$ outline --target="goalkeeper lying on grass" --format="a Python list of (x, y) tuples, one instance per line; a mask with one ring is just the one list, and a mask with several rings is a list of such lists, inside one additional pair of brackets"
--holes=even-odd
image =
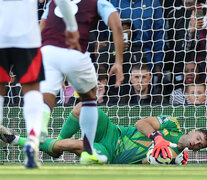
[[(187, 153), (182, 150), (187, 147), (188, 149), (197, 151), (207, 146), (207, 130), (194, 130), (185, 135), (181, 131), (180, 125), (176, 119), (170, 116), (165, 116), (149, 117), (137, 121), (134, 128), (133, 126), (128, 127), (118, 126), (111, 122), (108, 116), (100, 109), (98, 109), (99, 116), (97, 129), (94, 146), (98, 154), (106, 155), (107, 159), (107, 163), (114, 164), (127, 164), (146, 163), (146, 154), (153, 141), (155, 146), (152, 154), (156, 159), (161, 151), (164, 157), (171, 156), (169, 152), (168, 146), (172, 147), (171, 149), (173, 158), (172, 163), (181, 164), (185, 164), (188, 158)], [(79, 156), (82, 152), (83, 144), (82, 140), (77, 140), (70, 138), (80, 129), (78, 121), (81, 105), (80, 103), (75, 106), (65, 123), (57, 139), (52, 139), (48, 138), (45, 143), (40, 145), (40, 149), (54, 157), (59, 157), (64, 151), (68, 151), (74, 153)], [(26, 142), (26, 138), (15, 135), (8, 129), (2, 126), (0, 128), (0, 138), (5, 142), (15, 145), (23, 146)]]

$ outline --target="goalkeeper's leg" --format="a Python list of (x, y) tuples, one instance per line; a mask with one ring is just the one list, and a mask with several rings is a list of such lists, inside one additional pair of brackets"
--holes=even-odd
[[(63, 152), (64, 151), (70, 151), (68, 152), (74, 153), (79, 156), (81, 153), (83, 148), (83, 144), (82, 141), (73, 139), (56, 140), (56, 139), (47, 138), (43, 144), (42, 142), (39, 146), (39, 148), (40, 150), (45, 152), (51, 156), (55, 158), (58, 158)], [(16, 145), (23, 146), (26, 144), (27, 140), (27, 138), (21, 137), (17, 135), (16, 134), (15, 132), (1, 125), (0, 126), (0, 138), (3, 142), (8, 143), (12, 145)]]
[[(58, 137), (58, 140), (60, 140), (72, 137), (76, 132), (80, 129), (78, 119), (80, 113), (81, 103), (80, 103), (78, 104), (77, 104), (68, 117), (68, 118), (65, 122), (60, 133)], [(57, 144), (57, 147), (55, 147), (55, 151), (53, 151), (53, 147), (55, 143), (55, 140), (51, 139), (44, 138), (44, 142), (40, 144), (40, 150), (44, 151), (45, 152), (54, 157), (59, 157), (62, 153), (61, 148), (63, 148), (63, 150), (67, 150), (75, 153), (73, 149), (68, 146), (67, 145), (72, 145), (66, 143), (67, 148), (60, 142), (61, 145)], [(0, 126), (0, 138), (6, 143), (8, 143), (14, 145), (24, 146), (27, 140), (26, 138), (21, 137), (17, 135), (15, 135), (15, 133), (9, 129), (5, 128), (4, 126)], [(76, 154), (79, 155), (80, 151)], [(73, 147), (75, 146), (72, 143)]]
[(70, 138), (76, 133), (80, 130), (79, 121), (79, 117), (81, 105), (81, 103), (80, 103), (75, 106), (75, 107), (69, 115), (63, 126), (59, 135), (58, 136), (58, 140), (67, 139), (65, 138)]

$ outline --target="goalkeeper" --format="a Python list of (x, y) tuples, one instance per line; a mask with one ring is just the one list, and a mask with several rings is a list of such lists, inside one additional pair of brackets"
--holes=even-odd
[[(146, 163), (146, 154), (153, 141), (155, 146), (154, 151), (154, 156), (157, 157), (161, 150), (165, 156), (171, 156), (171, 153), (168, 153), (168, 146), (172, 146), (171, 150), (173, 158), (172, 163), (181, 164), (186, 164), (188, 157), (187, 158), (187, 152), (182, 151), (187, 147), (188, 149), (197, 151), (207, 146), (207, 130), (194, 130), (186, 134), (182, 134), (180, 126), (176, 118), (169, 116), (148, 117), (137, 121), (134, 128), (134, 126), (127, 127), (118, 126), (111, 122), (108, 116), (100, 109), (98, 109), (98, 123), (94, 146), (98, 154), (106, 155), (107, 159), (107, 162), (113, 164), (137, 164)], [(64, 151), (68, 151), (74, 153), (79, 156), (81, 154), (83, 147), (83, 141), (70, 138), (80, 129), (78, 121), (81, 105), (79, 102), (73, 109), (65, 123), (57, 139), (52, 139), (48, 138), (45, 143), (40, 145), (40, 149), (54, 157), (59, 157)], [(26, 142), (26, 138), (19, 137), (6, 128), (2, 126), (0, 128), (0, 138), (5, 142), (15, 145), (23, 146)], [(106, 163), (106, 159), (101, 162), (96, 163)]]

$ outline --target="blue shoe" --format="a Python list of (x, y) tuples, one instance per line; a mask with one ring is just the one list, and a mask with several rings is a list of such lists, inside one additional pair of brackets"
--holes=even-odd
[(25, 145), (23, 151), (24, 149), (25, 158), (24, 165), (25, 163), (25, 168), (38, 168), (40, 164), (39, 164), (38, 160), (38, 156), (39, 152), (38, 148), (35, 144), (34, 142), (29, 140)]

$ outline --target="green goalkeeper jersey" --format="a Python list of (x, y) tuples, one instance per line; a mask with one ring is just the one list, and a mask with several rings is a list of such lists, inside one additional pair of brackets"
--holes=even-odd
[[(152, 143), (152, 140), (145, 136), (136, 129), (136, 127), (128, 127), (118, 126), (121, 132), (119, 136), (116, 150), (111, 163), (116, 164), (137, 164), (142, 162), (142, 159), (146, 158), (146, 155), (148, 150)], [(165, 139), (173, 143), (178, 143), (178, 141), (183, 134), (181, 130), (180, 126), (176, 118), (166, 115), (162, 115), (164, 116), (157, 116), (157, 118), (160, 124), (160, 132), (164, 138)], [(179, 152), (177, 148), (172, 148), (172, 153), (174, 158)]]
[[(98, 122), (96, 134), (94, 142), (94, 147), (98, 154), (102, 154), (106, 155), (108, 159), (108, 163), (121, 164), (128, 164), (141, 163), (142, 159), (146, 158), (147, 152), (152, 143), (152, 139), (149, 139), (137, 130), (136, 127), (131, 127), (133, 126), (127, 127), (119, 126), (113, 123), (107, 115), (98, 107)], [(165, 139), (172, 142), (177, 144), (178, 140), (183, 134), (181, 131), (178, 121), (174, 118), (169, 116), (156, 116), (160, 124), (160, 131)], [(67, 120), (64, 125), (61, 131), (59, 139), (69, 138), (74, 134), (80, 129), (79, 125), (78, 120), (73, 114)], [(172, 149), (174, 158), (179, 152), (177, 148)], [(53, 147), (52, 145), (48, 147)]]

